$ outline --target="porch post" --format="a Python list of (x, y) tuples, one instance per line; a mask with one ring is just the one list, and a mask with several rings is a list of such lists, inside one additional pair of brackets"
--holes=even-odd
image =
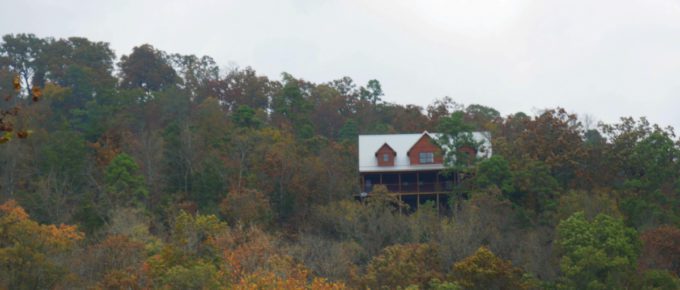
[(419, 176), (419, 172), (416, 172), (416, 185), (417, 193), (420, 193), (420, 189)]
[(402, 174), (400, 171), (398, 174), (398, 190), (400, 194), (402, 191), (402, 183), (401, 178)]

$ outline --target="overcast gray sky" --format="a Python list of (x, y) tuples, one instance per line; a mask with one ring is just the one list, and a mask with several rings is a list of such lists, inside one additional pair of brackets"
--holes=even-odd
[(476, 103), (494, 107), (505, 114), (521, 111), (531, 113), (538, 109), (560, 106), (581, 115), (588, 114), (607, 122), (617, 121), (620, 116), (646, 116), (653, 122), (680, 127), (680, 0), (673, 0), (467, 1), (355, 1), (297, 0), (261, 1), (147, 1), (135, 0), (101, 1), (88, 0), (22, 1), (1, 0), (3, 11), (0, 16), (0, 33), (34, 33), (41, 37), (83, 36), (92, 40), (109, 42), (118, 56), (129, 53), (133, 47), (147, 42), (162, 50), (186, 54), (210, 55), (222, 66), (251, 66), (262, 74), (278, 79), (283, 71), (314, 82), (325, 82), (348, 75), (362, 85), (372, 78), (382, 82), (386, 101), (425, 106), (437, 98), (448, 96), (463, 104)]

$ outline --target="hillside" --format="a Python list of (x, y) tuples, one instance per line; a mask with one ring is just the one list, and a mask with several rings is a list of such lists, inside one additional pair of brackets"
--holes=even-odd
[[(618, 123), (587, 124), (576, 114), (557, 106), (532, 115), (519, 112), (504, 116), (492, 107), (475, 104), (474, 100), (442, 98), (426, 107), (390, 103), (378, 80), (356, 85), (349, 76), (317, 84), (283, 72), (279, 78), (264, 77), (249, 67), (225, 71), (209, 56), (171, 54), (146, 43), (117, 58), (107, 43), (80, 38), (56, 39), (21, 34), (4, 36), (0, 46), (0, 254), (0, 289), (248, 289), (252, 288), (291, 289), (394, 289), (408, 286), (429, 289), (680, 289), (680, 141), (672, 128), (650, 123), (643, 117), (622, 117)], [(449, 211), (443, 214), (429, 205), (422, 205), (411, 215), (400, 214), (401, 203), (379, 186), (363, 203), (352, 197), (360, 192), (357, 149), (358, 134), (419, 133), (427, 130), (455, 137), (470, 131), (489, 131), (494, 156), (472, 160), (458, 168), (468, 177), (450, 192)]]

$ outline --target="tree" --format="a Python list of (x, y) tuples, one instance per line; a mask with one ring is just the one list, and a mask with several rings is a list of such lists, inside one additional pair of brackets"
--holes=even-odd
[(339, 137), (342, 125), (347, 121), (347, 117), (351, 114), (350, 109), (349, 100), (336, 89), (326, 84), (316, 85), (311, 91), (310, 100), (314, 109), (310, 113), (310, 118), (315, 128), (316, 133), (330, 139), (335, 139)]
[(536, 274), (540, 279), (554, 280), (557, 270), (553, 262), (553, 229), (548, 227), (539, 225), (529, 225), (522, 209), (503, 197), (496, 191), (478, 193), (463, 201), (452, 210), (452, 218), (442, 220), (436, 232), (436, 241), (440, 246), (440, 251), (444, 265), (448, 268), (456, 262), (473, 255), (482, 246), (487, 247), (496, 254), (512, 261), (514, 265), (519, 265), (526, 270)]
[(500, 113), (493, 108), (477, 104), (468, 105), (465, 109), (465, 118), (468, 123), (474, 124), (477, 130), (488, 130), (490, 124), (500, 118)]
[(182, 210), (175, 219), (172, 231), (172, 245), (188, 255), (196, 257), (213, 254), (214, 245), (212, 243), (222, 230), (225, 230), (227, 224), (221, 221), (214, 215), (199, 215), (193, 216)]
[(122, 56), (121, 60), (118, 64), (121, 69), (122, 88), (141, 88), (147, 91), (157, 91), (171, 86), (177, 83), (179, 78), (176, 72), (171, 65), (168, 56), (163, 52), (148, 44), (145, 44), (138, 47), (134, 47), (132, 54)]
[(560, 284), (571, 289), (622, 289), (629, 285), (631, 276), (633, 278), (639, 252), (639, 242), (636, 231), (625, 226), (622, 220), (613, 218), (607, 215), (600, 214), (591, 222), (587, 220), (583, 212), (577, 212), (567, 219), (562, 221), (558, 226), (558, 237), (557, 244), (562, 254), (560, 265), (563, 275)]
[(272, 214), (269, 201), (262, 193), (256, 190), (241, 189), (236, 191), (230, 191), (220, 204), (220, 212), (225, 219), (231, 223), (234, 224), (238, 222), (244, 224), (265, 224), (269, 223), (272, 217)]
[(510, 159), (538, 160), (547, 166), (550, 174), (563, 186), (577, 181), (576, 176), (580, 163), (584, 160), (585, 154), (581, 132), (581, 125), (574, 114), (569, 114), (563, 109), (547, 110), (532, 120), (524, 120), (523, 125), (524, 129), (514, 141), (513, 148), (515, 152), (497, 152)]
[(557, 219), (560, 220), (566, 219), (573, 214), (580, 211), (583, 212), (588, 219), (593, 219), (600, 213), (608, 215), (617, 218), (621, 218), (622, 216), (615, 198), (617, 193), (599, 190), (587, 191), (580, 191), (572, 190), (562, 194), (559, 198), (559, 205), (557, 209)]
[(200, 261), (196, 263), (188, 265), (175, 265), (168, 268), (160, 280), (155, 284), (165, 289), (172, 289), (181, 290), (185, 289), (189, 290), (216, 289), (222, 288), (220, 284), (218, 271), (217, 267), (210, 263)]
[(634, 285), (635, 289), (652, 290), (669, 290), (680, 289), (680, 280), (677, 275), (675, 275), (670, 272), (662, 270), (648, 270), (643, 272), (640, 281)]
[(384, 96), (380, 82), (374, 79), (368, 81), (366, 87), (361, 87), (359, 94), (361, 100), (365, 100), (369, 102), (374, 105), (375, 105), (381, 101), (381, 96)]
[(217, 81), (219, 78), (219, 69), (213, 58), (206, 56), (198, 57), (194, 55), (186, 55), (174, 54), (168, 57), (170, 63), (171, 63), (181, 79), (182, 87), (190, 95), (191, 99), (199, 103), (209, 96), (208, 85), (209, 83)]
[(669, 271), (680, 277), (680, 229), (669, 225), (665, 225), (652, 229), (646, 231), (641, 234), (641, 238), (643, 246), (638, 266), (642, 269), (663, 269)]
[[(97, 201), (92, 191), (88, 190), (92, 180), (87, 178), (89, 174), (89, 151), (81, 134), (72, 130), (61, 130), (48, 133), (36, 133), (32, 142), (40, 157), (34, 161), (33, 172), (34, 176), (29, 184), (25, 184), (17, 196), (19, 201), (32, 215), (35, 220), (42, 222), (75, 222), (83, 225), (79, 215), (73, 213), (77, 210), (75, 208)], [(97, 216), (88, 218), (99, 219), (98, 211), (93, 211)]]
[(240, 105), (237, 110), (231, 114), (231, 120), (236, 126), (246, 128), (253, 128), (257, 129), (262, 125), (262, 121), (257, 117), (255, 110), (247, 105)]
[(242, 105), (246, 105), (256, 110), (265, 110), (269, 108), (269, 99), (274, 97), (281, 86), (280, 82), (270, 81), (266, 76), (258, 76), (255, 70), (247, 66), (245, 69), (234, 69), (228, 72), (226, 76), (221, 80), (208, 82), (208, 87), (209, 95), (217, 97), (226, 111), (232, 112)]
[(382, 250), (380, 254), (372, 259), (367, 266), (366, 273), (363, 278), (363, 286), (375, 289), (394, 289), (411, 285), (417, 285), (424, 287), (433, 279), (437, 278), (441, 279), (442, 275), (436, 247), (428, 244), (405, 244), (389, 246)]
[(41, 64), (39, 59), (46, 42), (32, 34), (3, 35), (3, 42), (0, 46), (0, 55), (6, 56), (8, 61), (8, 65), (11, 70), (19, 74), (21, 82), (25, 88), (26, 96), (33, 96), (32, 89), (34, 84), (44, 76), (42, 75), (35, 75), (41, 72)]
[(192, 215), (182, 210), (175, 218), (171, 230), (170, 241), (156, 254), (148, 258), (144, 266), (144, 274), (148, 276), (152, 285), (174, 289), (194, 289), (217, 288), (220, 284), (218, 272), (219, 259), (221, 255), (216, 243), (218, 236), (229, 229), (226, 224), (213, 215)]
[(602, 125), (601, 129), (610, 142), (604, 151), (604, 161), (610, 174), (606, 180), (614, 187), (622, 191), (620, 206), (625, 215), (627, 223), (641, 229), (680, 222), (680, 202), (677, 198), (677, 181), (680, 177), (678, 166), (678, 156), (680, 156), (680, 148), (672, 139), (676, 137), (672, 127), (662, 128), (656, 124), (652, 125), (644, 117), (637, 120), (630, 118), (622, 118), (620, 123), (609, 125)]
[(272, 120), (282, 127), (287, 127), (287, 122), (289, 122), (297, 137), (304, 139), (312, 137), (313, 133), (313, 128), (309, 118), (309, 114), (312, 108), (311, 104), (308, 100), (306, 87), (309, 85), (303, 81), (296, 79), (291, 75), (284, 73), (283, 76), (284, 80), (284, 84), (279, 94), (272, 99)]
[(331, 282), (323, 278), (315, 277), (311, 276), (309, 270), (302, 265), (293, 262), (291, 258), (287, 256), (274, 256), (268, 262), (270, 269), (253, 272), (237, 280), (232, 287), (235, 289), (251, 289), (255, 288), (260, 289), (310, 289), (333, 290), (348, 289), (343, 282)]
[(513, 177), (513, 185), (515, 189), (509, 196), (510, 200), (521, 205), (526, 209), (536, 214), (547, 213), (551, 213), (556, 209), (557, 203), (557, 198), (560, 192), (560, 188), (557, 180), (551, 175), (549, 167), (543, 162), (536, 160), (523, 160), (524, 162), (518, 165), (518, 168), (514, 168)]
[(139, 167), (132, 157), (124, 153), (115, 157), (106, 168), (105, 178), (107, 186), (107, 192), (110, 196), (113, 204), (117, 206), (141, 206), (148, 196), (148, 192), (144, 178), (139, 171)]
[[(39, 58), (42, 65), (40, 74), (42, 78), (36, 81), (36, 85), (45, 86), (49, 82), (65, 88), (69, 88), (69, 94), (63, 99), (54, 102), (53, 107), (63, 110), (63, 114), (75, 118), (89, 102), (96, 100), (105, 105), (108, 98), (113, 98), (112, 91), (117, 81), (112, 74), (115, 55), (107, 42), (92, 42), (85, 38), (77, 37), (71, 37), (67, 39), (48, 39)], [(79, 110), (74, 112), (70, 110)]]
[(0, 205), (0, 246), (0, 287), (8, 289), (49, 289), (57, 287), (60, 283), (68, 279), (69, 272), (60, 261), (64, 254), (72, 250), (78, 241), (83, 239), (83, 234), (77, 230), (75, 226), (63, 225), (58, 226), (52, 225), (41, 225), (30, 219), (29, 215), (15, 201), (11, 200)]
[(472, 133), (473, 127), (464, 121), (464, 113), (461, 111), (456, 111), (449, 116), (441, 119), (438, 129), (442, 135), (435, 141), (445, 150), (445, 159), (446, 163), (451, 165), (454, 170), (464, 170), (475, 161), (476, 157), (467, 150), (462, 149), (466, 147), (471, 148), (475, 153), (479, 151), (481, 144), (474, 139)]
[(139, 241), (135, 241), (126, 236), (120, 235), (108, 235), (100, 242), (87, 247), (82, 254), (75, 257), (78, 261), (75, 267), (82, 278), (91, 283), (102, 281), (112, 282), (110, 275), (117, 275), (113, 273), (132, 273), (137, 274), (145, 255), (145, 244)]
[(358, 138), (358, 126), (356, 121), (352, 119), (348, 119), (339, 130), (339, 139), (345, 141), (354, 142), (359, 139)]
[(454, 101), (449, 96), (443, 98), (435, 100), (433, 103), (427, 106), (427, 116), (431, 122), (431, 127), (435, 128), (441, 121), (441, 118), (448, 117), (454, 112), (463, 110), (464, 106)]
[[(24, 128), (20, 129), (15, 127), (15, 123), (21, 119), (20, 113), (24, 107), (25, 99), (35, 102), (39, 101), (42, 96), (42, 91), (39, 86), (33, 85), (33, 76), (38, 68), (38, 62), (37, 58), (42, 47), (43, 43), (33, 35), (20, 34), (15, 37), (14, 35), (5, 35), (3, 38), (4, 42), (0, 46), (0, 93), (3, 97), (3, 101), (0, 105), (0, 144), (6, 143), (13, 139), (15, 131), (17, 138), (23, 139), (28, 137), (29, 131)], [(22, 83), (26, 90), (25, 98), (22, 97)]]
[(533, 283), (525, 278), (522, 270), (518, 268), (513, 267), (511, 262), (502, 259), (496, 256), (487, 247), (480, 247), (473, 255), (462, 260), (454, 264), (452, 278), (458, 283), (466, 289), (530, 289)]
[(351, 200), (341, 200), (324, 205), (314, 206), (311, 219), (315, 222), (311, 228), (316, 233), (335, 239), (354, 241), (360, 245), (368, 257), (378, 254), (385, 247), (399, 243), (415, 242), (411, 235), (411, 231), (408, 226), (408, 217), (400, 213), (400, 208), (403, 209), (405, 205), (399, 201), (396, 197), (388, 195), (386, 189), (381, 186), (376, 186), (363, 205)]
[(488, 189), (493, 186), (501, 190), (505, 194), (509, 194), (515, 191), (513, 184), (513, 175), (510, 170), (508, 162), (502, 156), (494, 155), (488, 159), (480, 162), (477, 167), (476, 173), (474, 177), (474, 182), (476, 186), (483, 190)]

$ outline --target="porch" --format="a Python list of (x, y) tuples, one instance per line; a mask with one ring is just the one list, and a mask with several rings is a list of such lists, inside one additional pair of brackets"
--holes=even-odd
[(403, 195), (445, 193), (451, 192), (455, 186), (459, 181), (457, 174), (445, 175), (441, 174), (441, 171), (414, 171), (410, 172), (389, 172), (361, 173), (360, 181), (362, 192), (369, 193), (373, 191), (374, 186), (379, 185), (384, 185), (390, 193)]

